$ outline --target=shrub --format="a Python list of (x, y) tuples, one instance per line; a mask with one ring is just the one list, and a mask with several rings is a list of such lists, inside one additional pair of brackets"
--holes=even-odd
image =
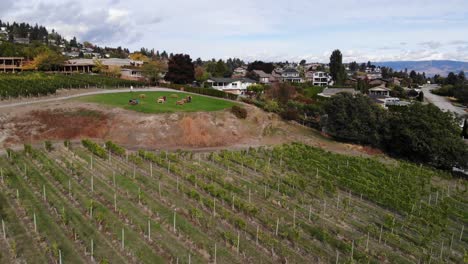
[(44, 143), (45, 149), (49, 152), (51, 152), (53, 150), (53, 146), (51, 142), (49, 141), (45, 141)]
[(266, 102), (264, 106), (264, 110), (268, 111), (269, 112), (279, 112), (280, 108), (277, 102), (273, 100), (270, 100), (266, 101)]
[(65, 140), (64, 142), (64, 146), (69, 149), (71, 149), (71, 144), (70, 140)]
[(231, 111), (237, 118), (244, 119), (247, 117), (247, 110), (245, 108), (235, 105), (233, 107), (232, 105)]
[(107, 153), (105, 149), (100, 146), (96, 143), (92, 141), (87, 139), (83, 139), (81, 144), (91, 152), (97, 156), (101, 158), (106, 159), (107, 157)]

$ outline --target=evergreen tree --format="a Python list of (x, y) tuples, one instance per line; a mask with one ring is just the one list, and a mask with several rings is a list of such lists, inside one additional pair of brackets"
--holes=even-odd
[(465, 118), (464, 123), (464, 124), (461, 136), (463, 137), (461, 138), (468, 139), (468, 118)]
[(168, 65), (168, 71), (165, 77), (165, 80), (169, 81), (176, 84), (186, 84), (191, 83), (195, 80), (194, 73), (194, 66), (191, 59), (189, 55), (181, 54), (174, 54), (170, 59)]
[(330, 73), (333, 79), (337, 85), (343, 85), (346, 79), (346, 73), (345, 68), (342, 62), (342, 54), (340, 50), (334, 50), (330, 57)]

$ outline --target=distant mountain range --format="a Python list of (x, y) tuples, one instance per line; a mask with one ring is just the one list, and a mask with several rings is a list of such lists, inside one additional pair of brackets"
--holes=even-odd
[(397, 61), (377, 62), (373, 62), (374, 65), (379, 66), (383, 66), (390, 67), (398, 71), (408, 69), (408, 72), (412, 70), (419, 72), (425, 72), (427, 76), (432, 76), (438, 74), (445, 76), (450, 72), (459, 73), (457, 72), (463, 71), (468, 74), (468, 62), (459, 61), (443, 60), (433, 60), (429, 61)]

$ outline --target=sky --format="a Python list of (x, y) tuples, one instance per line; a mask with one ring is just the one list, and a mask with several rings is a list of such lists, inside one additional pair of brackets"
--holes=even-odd
[(89, 41), (98, 45), (115, 47), (120, 46), (138, 50), (142, 47), (176, 53), (188, 53), (193, 58), (201, 57), (202, 59), (238, 57), (247, 61), (259, 60), (270, 61), (290, 61), (327, 62), (333, 49), (341, 49), (345, 62), (355, 61), (434, 60), (442, 59), (468, 61), (468, 0), (288, 0), (150, 0), (15, 0), (0, 0), (0, 20), (35, 23), (57, 31), (67, 38), (75, 36), (81, 41)]

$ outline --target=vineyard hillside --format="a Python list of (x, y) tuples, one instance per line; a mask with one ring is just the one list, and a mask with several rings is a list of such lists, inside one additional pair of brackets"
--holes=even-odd
[(211, 152), (128, 150), (113, 142), (102, 144), (84, 139), (79, 145), (66, 141), (61, 145), (45, 142), (44, 147), (25, 145), (23, 149), (14, 151), (9, 149), (0, 159), (0, 216), (2, 223), (0, 246), (0, 263), (283, 263), (462, 263), (467, 257), (468, 235), (465, 229), (468, 220), (467, 181), (454, 179), (447, 173), (400, 161), (388, 165), (375, 159), (345, 156), (298, 143), (239, 150), (220, 150)]

